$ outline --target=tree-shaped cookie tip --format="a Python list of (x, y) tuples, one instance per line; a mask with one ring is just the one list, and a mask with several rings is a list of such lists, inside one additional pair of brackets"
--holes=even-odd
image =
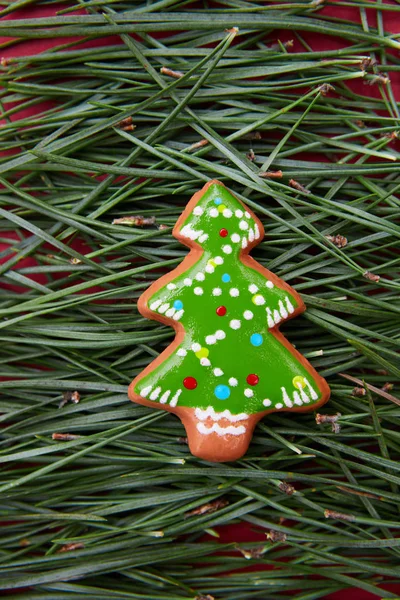
[(134, 379), (129, 388), (129, 396), (134, 402), (166, 410), (177, 414), (186, 428), (190, 450), (195, 455), (211, 461), (228, 461), (237, 459), (246, 452), (256, 423), (266, 414), (276, 411), (304, 412), (316, 409), (329, 399), (329, 387), (325, 381), (279, 331), (280, 324), (305, 310), (301, 297), (288, 285), (249, 256), (250, 249), (262, 240), (264, 232), (259, 219), (220, 182), (211, 181), (191, 199), (174, 227), (173, 236), (191, 248), (190, 253), (174, 271), (156, 281), (139, 299), (138, 308), (144, 316), (169, 324), (175, 328), (176, 336), (168, 348)]

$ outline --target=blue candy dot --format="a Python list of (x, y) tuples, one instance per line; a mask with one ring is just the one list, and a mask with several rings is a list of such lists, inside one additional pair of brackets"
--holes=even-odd
[(230, 390), (228, 386), (224, 385), (217, 385), (214, 392), (216, 397), (221, 400), (226, 400), (230, 395)]
[(258, 346), (262, 345), (263, 341), (263, 337), (262, 335), (258, 333), (251, 334), (250, 341), (253, 346)]
[(216, 198), (214, 201), (215, 204), (218, 205), (222, 204), (222, 199), (220, 198)]
[(229, 274), (226, 273), (222, 275), (222, 281), (225, 283), (230, 282), (231, 278)]
[(183, 304), (181, 300), (177, 300), (173, 303), (173, 307), (177, 310), (181, 310), (183, 308)]

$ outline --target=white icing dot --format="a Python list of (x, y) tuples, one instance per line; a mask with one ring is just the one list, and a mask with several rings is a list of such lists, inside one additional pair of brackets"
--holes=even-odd
[(161, 300), (157, 300), (151, 304), (150, 305), (150, 309), (155, 311), (162, 303), (162, 301)]
[(241, 324), (240, 320), (236, 319), (232, 319), (229, 324), (232, 329), (236, 330), (240, 328)]
[(195, 240), (200, 237), (203, 233), (203, 230), (199, 230), (201, 231), (193, 231), (193, 235), (191, 239)]
[(248, 310), (244, 311), (243, 315), (246, 320), (250, 320), (252, 319), (254, 315), (253, 315), (252, 311)]
[(254, 393), (252, 389), (248, 388), (247, 387), (244, 391), (244, 395), (248, 398), (250, 398), (254, 396)]
[(222, 330), (218, 330), (215, 332), (215, 336), (217, 340), (220, 340), (225, 339), (226, 335), (226, 333)]
[(215, 368), (213, 372), (215, 376), (222, 376), (224, 374), (222, 370), (219, 368)]
[(203, 293), (203, 288), (199, 287), (195, 287), (194, 290), (195, 295), (202, 295)]
[(275, 406), (275, 408), (279, 409), (283, 408), (283, 404), (281, 403), (277, 403)]
[(205, 270), (207, 273), (212, 274), (214, 272), (214, 268), (211, 264), (207, 264), (209, 265), (206, 265)]
[(235, 233), (231, 235), (231, 240), (233, 243), (237, 243), (240, 242), (240, 238), (241, 239), (239, 234)]
[(269, 407), (271, 404), (271, 400), (269, 399), (264, 399), (263, 401), (263, 405), (267, 407)]
[(250, 213), (248, 211), (244, 211), (246, 212), (244, 213), (246, 218), (250, 219), (251, 217)]
[(180, 394), (181, 396), (182, 390), (180, 389), (179, 388), (173, 397), (172, 397), (170, 401), (170, 405), (171, 407), (175, 407), (177, 405)]
[(238, 297), (240, 292), (239, 291), (237, 288), (231, 288), (229, 291), (230, 296), (234, 297)]
[(249, 292), (250, 292), (254, 294), (258, 291), (259, 288), (254, 284), (250, 284), (248, 288)]
[(202, 273), (200, 272), (196, 274), (195, 279), (198, 281), (204, 281), (205, 277), (206, 276)]
[(269, 307), (266, 307), (267, 315), (268, 326), (269, 328), (273, 328), (275, 325), (272, 315), (272, 313)]
[(238, 382), (237, 378), (231, 377), (228, 382), (230, 386), (234, 387), (237, 386)]
[(281, 317), (285, 319), (288, 317), (288, 313), (286, 309), (283, 304), (282, 300), (279, 300), (279, 310)]
[(221, 288), (217, 288), (219, 287), (215, 288), (214, 288), (212, 292), (213, 296), (219, 296), (223, 293), (222, 292)]
[(257, 305), (261, 305), (265, 304), (265, 299), (262, 295), (258, 294), (253, 299), (255, 304)]
[(176, 288), (176, 285), (173, 283), (169, 283), (168, 285), (167, 283), (167, 288), (168, 290), (172, 290)]
[(199, 206), (196, 206), (193, 211), (193, 214), (197, 216), (201, 216), (202, 215), (204, 211), (202, 210), (204, 209)]
[(201, 366), (210, 366), (211, 364), (209, 359), (205, 357), (203, 358), (201, 358), (200, 361)]
[(243, 211), (239, 209), (235, 211), (235, 216), (239, 218), (242, 218), (243, 214)]
[(184, 283), (185, 286), (191, 286), (192, 284), (192, 279), (188, 278), (185, 278), (183, 283)]
[(232, 247), (229, 245), (224, 245), (222, 248), (223, 252), (226, 254), (231, 254), (232, 252)]
[(222, 265), (224, 261), (224, 259), (220, 256), (218, 256), (214, 258), (214, 260), (215, 264), (220, 265)]
[(197, 352), (201, 349), (201, 345), (198, 343), (193, 343), (191, 346), (191, 350), (192, 348), (193, 352)]
[(207, 240), (208, 238), (208, 234), (202, 234), (198, 239), (198, 241), (202, 243), (203, 242)]
[(273, 282), (268, 280), (266, 283), (266, 286), (271, 289), (275, 286), (274, 285)]
[(216, 218), (214, 217), (218, 217), (218, 213), (219, 215), (217, 208), (214, 208), (214, 207), (210, 209), (209, 214), (210, 216)]
[(209, 335), (205, 337), (206, 344), (211, 345), (215, 344), (216, 342), (216, 337), (213, 335)]
[(159, 386), (158, 385), (152, 392), (149, 397), (151, 401), (152, 400), (156, 400), (158, 397), (161, 391), (161, 387)]
[(189, 231), (190, 229), (189, 225), (186, 225), (182, 227), (180, 231), (181, 235), (182, 235), (186, 237), (187, 237), (188, 233), (188, 229)]
[(179, 350), (178, 348), (177, 355), (183, 357), (187, 355), (187, 353), (186, 349), (182, 348), (180, 348)]
[(167, 391), (163, 393), (160, 399), (160, 403), (165, 404), (167, 401), (171, 393), (171, 390), (167, 390)]
[(293, 313), (295, 309), (294, 308), (288, 297), (286, 295), (285, 299), (287, 308), (289, 312), (289, 313)]
[(232, 217), (232, 213), (233, 214), (231, 210), (229, 209), (224, 209), (222, 214), (223, 214), (224, 217), (228, 218)]
[(249, 226), (247, 222), (242, 220), (242, 221), (239, 222), (239, 228), (242, 230), (247, 230)]

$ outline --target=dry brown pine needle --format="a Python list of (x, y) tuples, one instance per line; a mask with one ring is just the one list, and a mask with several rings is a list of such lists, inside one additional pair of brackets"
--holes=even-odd
[(368, 271), (367, 271), (363, 273), (363, 276), (367, 279), (374, 282), (379, 282), (380, 280), (380, 276)]
[(80, 542), (74, 542), (76, 543), (71, 543), (63, 545), (62, 547), (57, 550), (57, 553), (71, 552), (77, 550), (82, 549), (85, 547), (84, 543)]
[(183, 77), (184, 73), (170, 69), (170, 68), (163, 66), (160, 70), (161, 73), (168, 76), (177, 79), (181, 79), (179, 78)]
[(347, 238), (341, 235), (338, 234), (334, 236), (329, 235), (325, 236), (327, 240), (328, 240), (333, 243), (333, 244), (339, 248), (342, 248), (346, 246), (348, 242)]
[(354, 521), (355, 517), (352, 515), (328, 509), (324, 511), (324, 514), (325, 518), (347, 521)]
[(285, 533), (271, 529), (266, 535), (267, 539), (268, 539), (272, 542), (285, 542), (287, 538), (287, 536)]
[(156, 223), (156, 219), (154, 216), (150, 217), (145, 217), (137, 215), (138, 216), (127, 216), (114, 219), (112, 222), (113, 225), (124, 225), (140, 227), (153, 225)]
[(289, 496), (293, 495), (296, 491), (296, 489), (290, 484), (286, 482), (281, 482), (278, 486), (279, 489), (283, 492)]
[(198, 516), (215, 512), (229, 505), (229, 500), (221, 498), (210, 502), (203, 505), (185, 513), (185, 518), (193, 516)]
[(281, 170), (276, 170), (278, 171), (272, 171), (260, 172), (259, 175), (260, 177), (265, 178), (275, 179), (279, 179), (283, 177), (283, 174)]

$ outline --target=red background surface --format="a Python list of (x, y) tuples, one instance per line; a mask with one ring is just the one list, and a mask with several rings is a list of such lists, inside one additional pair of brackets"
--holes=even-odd
[[(38, 40), (29, 40), (4, 49), (0, 53), (3, 58), (31, 55), (40, 53), (54, 46), (66, 42), (70, 42), (75, 38), (58, 38), (54, 41), (50, 39)], [(259, 541), (265, 543), (265, 533), (258, 534), (251, 528), (245, 524), (231, 526), (223, 526), (219, 528), (220, 538), (221, 543), (246, 543)], [(329, 36), (323, 36), (310, 33), (302, 32), (302, 36), (314, 51), (340, 48), (346, 45), (342, 39)], [(54, 16), (57, 11), (55, 5), (50, 6), (32, 7), (19, 10), (3, 18), (3, 20), (25, 18), (38, 18), (42, 16)], [(360, 22), (358, 9), (354, 7), (336, 5), (332, 2), (332, 6), (323, 7), (320, 13), (355, 22)], [(380, 597), (360, 589), (349, 589), (327, 595), (325, 600), (373, 600)], [(383, 19), (386, 32), (396, 33), (400, 32), (400, 12), (383, 11)], [(103, 38), (80, 44), (80, 48), (117, 44), (121, 42), (118, 36)], [(365, 86), (361, 80), (356, 80), (351, 84), (354, 90), (361, 94), (379, 97), (379, 91), (373, 87)], [(305, 51), (290, 31), (276, 31), (276, 38), (284, 42), (294, 39), (294, 45), (290, 52)], [(12, 115), (10, 119), (15, 120), (37, 113), (52, 104), (44, 103), (19, 112)], [(391, 83), (396, 99), (400, 100), (400, 74), (390, 74)], [(368, 23), (370, 27), (376, 26), (376, 10), (367, 8)], [(400, 595), (400, 583), (398, 584), (384, 584), (379, 587)], [(28, 257), (18, 265), (19, 268), (34, 265), (34, 259)], [(43, 275), (31, 276), (40, 283), (45, 283), (42, 279)], [(0, 38), (0, 43), (9, 41), (9, 38)], [(16, 239), (15, 235), (10, 231), (9, 239)], [(5, 244), (0, 244), (0, 251), (4, 249)], [(256, 565), (250, 569), (255, 570), (259, 569)], [(9, 285), (14, 289), (19, 289), (15, 286)], [(11, 104), (6, 106), (11, 109)]]

